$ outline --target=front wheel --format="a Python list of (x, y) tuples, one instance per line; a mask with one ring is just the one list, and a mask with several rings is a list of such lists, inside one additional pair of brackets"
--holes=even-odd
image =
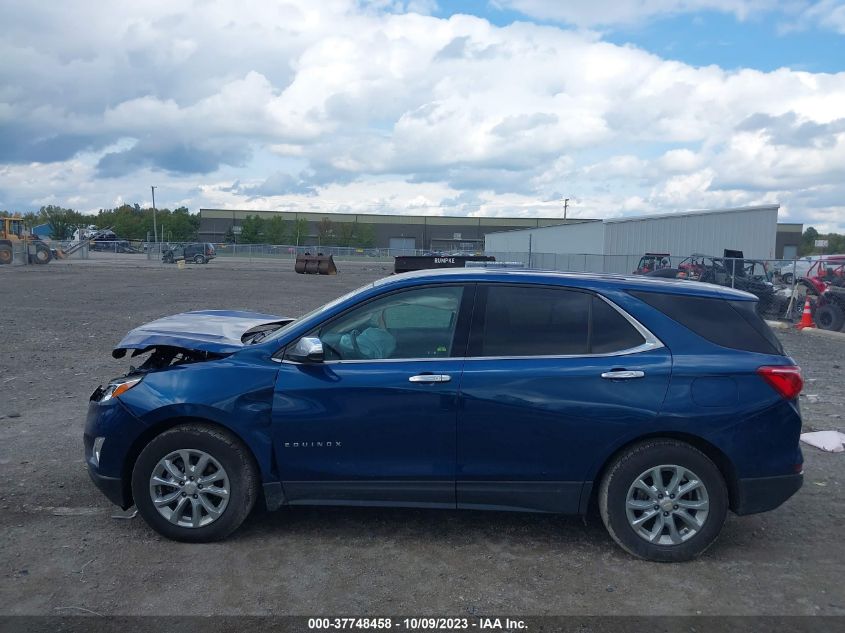
[(224, 538), (241, 525), (253, 507), (258, 493), (258, 476), (249, 451), (240, 441), (224, 431), (204, 425), (180, 425), (157, 436), (144, 448), (137, 460), (132, 473), (132, 493), (138, 511), (149, 525), (164, 536), (175, 540), (193, 542), (207, 542)]
[(35, 254), (31, 256), (31, 263), (43, 265), (49, 263), (52, 259), (52, 254), (49, 248), (41, 244), (36, 245)]
[(624, 549), (635, 556), (659, 562), (679, 562), (693, 559), (703, 553), (718, 537), (726, 517), (729, 499), (726, 484), (719, 470), (709, 458), (691, 445), (673, 439), (655, 439), (640, 443), (624, 451), (608, 468), (599, 488), (598, 500), (601, 516), (612, 538)]
[(203, 255), (199, 254), (196, 254), (194, 258), (194, 262), (197, 264), (204, 264), (207, 262), (206, 261)]

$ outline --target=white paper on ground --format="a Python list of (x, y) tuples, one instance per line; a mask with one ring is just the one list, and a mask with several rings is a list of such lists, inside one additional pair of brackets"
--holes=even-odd
[(841, 452), (845, 451), (845, 434), (837, 431), (820, 431), (814, 432), (804, 433), (800, 435), (800, 440), (810, 445), (829, 452)]

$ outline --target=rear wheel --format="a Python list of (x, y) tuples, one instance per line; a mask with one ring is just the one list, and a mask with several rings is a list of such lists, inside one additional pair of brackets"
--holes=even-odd
[(813, 317), (816, 325), (821, 329), (835, 331), (841, 330), (845, 321), (845, 311), (838, 305), (828, 303), (817, 308)]
[(792, 284), (793, 276), (791, 273), (787, 273), (783, 275), (781, 279), (784, 284), (790, 285)]
[(222, 539), (239, 527), (251, 511), (258, 493), (258, 475), (248, 450), (240, 441), (222, 430), (202, 425), (182, 425), (166, 431), (152, 440), (139, 455), (132, 473), (132, 491), (134, 500), (140, 514), (151, 527), (166, 537), (180, 541), (205, 542)]
[(12, 262), (13, 255), (11, 246), (4, 244), (0, 244), (0, 265), (11, 264)]
[(728, 496), (726, 485), (721, 473), (709, 458), (691, 445), (673, 439), (654, 439), (637, 444), (623, 452), (608, 468), (600, 486), (598, 498), (601, 516), (612, 538), (624, 549), (635, 556), (659, 562), (678, 562), (693, 559), (705, 551), (718, 537), (727, 514)]

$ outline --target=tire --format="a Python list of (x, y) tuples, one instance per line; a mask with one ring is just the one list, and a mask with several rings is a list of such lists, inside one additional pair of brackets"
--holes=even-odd
[(813, 318), (818, 328), (825, 330), (836, 331), (840, 331), (845, 323), (845, 313), (841, 307), (835, 304), (829, 303), (816, 308)]
[[(134, 501), (139, 513), (154, 530), (171, 539), (188, 542), (208, 542), (223, 539), (239, 527), (252, 510), (258, 494), (258, 474), (249, 450), (236, 438), (223, 430), (200, 424), (188, 424), (172, 428), (155, 437), (141, 452), (133, 468), (131, 484)], [(195, 472), (196, 479), (190, 482), (186, 476), (181, 487), (170, 468), (162, 465), (167, 457), (171, 457), (170, 466), (178, 473), (189, 474), (190, 470), (184, 468), (184, 460), (181, 456), (187, 454), (188, 463), (198, 468), (202, 453), (210, 458), (202, 476), (200, 472)], [(155, 474), (159, 477), (156, 482), (166, 478), (174, 483), (156, 487), (150, 480)], [(154, 503), (153, 494), (163, 501), (170, 496), (174, 500), (158, 509)], [(203, 508), (216, 505), (221, 513), (215, 517)], [(199, 519), (196, 528), (185, 524), (192, 522), (196, 506)], [(228, 495), (221, 496), (212, 491), (228, 487)], [(199, 492), (203, 481), (207, 482), (205, 492)], [(223, 475), (214, 469), (222, 467)], [(170, 513), (167, 519), (162, 512)]]
[[(657, 562), (679, 562), (694, 559), (703, 553), (717, 538), (725, 521), (729, 503), (728, 491), (724, 479), (715, 464), (699, 450), (681, 441), (670, 439), (653, 439), (636, 444), (626, 450), (610, 464), (601, 482), (598, 494), (598, 505), (603, 522), (614, 541), (632, 555)], [(646, 484), (655, 482), (652, 477), (643, 477), (659, 467), (664, 486), (659, 499), (656, 494), (647, 494), (634, 485), (639, 481)], [(670, 488), (675, 472), (681, 475), (679, 482), (681, 488), (697, 480), (700, 485), (671, 499), (662, 494)], [(643, 532), (651, 532), (655, 535), (650, 542), (632, 525), (632, 521), (650, 516), (638, 528)], [(676, 507), (679, 500), (691, 505), (697, 503), (705, 509)], [(629, 511), (629, 501), (640, 506)], [(683, 520), (683, 513), (692, 518), (690, 522)], [(695, 521), (701, 522), (697, 528), (691, 527)], [(674, 535), (669, 529), (674, 525)]]
[(36, 246), (36, 251), (32, 258), (32, 263), (41, 265), (49, 263), (52, 259), (52, 255), (49, 248), (40, 244)]
[(2, 244), (0, 247), (0, 265), (12, 264), (13, 255), (12, 248), (6, 244)]
[(172, 263), (174, 262), (173, 255), (169, 253), (163, 256), (162, 261), (165, 263)]
[(197, 264), (205, 264), (206, 262), (205, 258), (201, 254), (197, 254), (196, 256), (195, 254), (193, 261)]
[(781, 279), (782, 283), (786, 284), (787, 285), (791, 285), (792, 283), (792, 279), (793, 275), (791, 273), (787, 273), (783, 275)]

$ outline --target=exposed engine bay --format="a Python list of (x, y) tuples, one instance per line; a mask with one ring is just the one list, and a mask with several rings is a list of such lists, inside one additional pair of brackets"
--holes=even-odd
[(170, 367), (224, 358), (226, 354), (192, 350), (169, 346), (157, 346), (157, 347), (133, 351), (132, 358), (151, 352), (140, 366), (131, 366), (127, 375), (142, 374), (165, 369)]

